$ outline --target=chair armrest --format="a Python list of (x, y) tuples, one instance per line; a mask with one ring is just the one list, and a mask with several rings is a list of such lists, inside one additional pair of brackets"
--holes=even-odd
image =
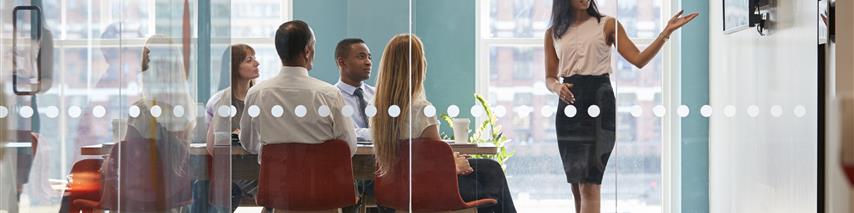
[(497, 200), (496, 199), (488, 198), (484, 198), (486, 199), (481, 199), (473, 201), (467, 202), (466, 201), (466, 206), (468, 206), (468, 208), (481, 207), (489, 206), (497, 204)]

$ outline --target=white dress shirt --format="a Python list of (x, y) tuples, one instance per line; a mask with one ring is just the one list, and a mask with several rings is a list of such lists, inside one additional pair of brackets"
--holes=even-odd
[(367, 141), (371, 140), (370, 129), (365, 125), (369, 123), (368, 118), (364, 117), (364, 113), (359, 113), (359, 97), (355, 96), (355, 91), (357, 88), (361, 88), (363, 92), (363, 96), (368, 105), (373, 105), (375, 94), (375, 88), (363, 82), (360, 87), (355, 87), (351, 85), (338, 81), (335, 85), (340, 91), (341, 94), (344, 99), (346, 105), (350, 106), (354, 113), (350, 116), (356, 127), (357, 139)]
[[(341, 110), (345, 104), (337, 88), (328, 83), (309, 76), (306, 68), (284, 66), (279, 74), (273, 78), (262, 82), (251, 88), (246, 95), (244, 113), (240, 122), (241, 131), (239, 136), (243, 148), (252, 153), (258, 153), (260, 164), (261, 146), (266, 144), (285, 143), (296, 143), (319, 144), (327, 140), (338, 139), (346, 141), (350, 147), (352, 156), (356, 150), (356, 137), (351, 119), (342, 115)], [(253, 105), (258, 106), (261, 114), (253, 118), (251, 111)], [(280, 106), (283, 112), (280, 117), (275, 117), (274, 106)], [(303, 106), (305, 110), (302, 118), (295, 112), (298, 106)], [(327, 107), (328, 111), (319, 109), (323, 106)]]

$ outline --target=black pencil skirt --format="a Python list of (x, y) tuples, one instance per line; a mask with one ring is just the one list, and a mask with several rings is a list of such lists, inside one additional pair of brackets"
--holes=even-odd
[[(569, 105), (560, 100), (555, 123), (559, 151), (568, 183), (586, 183), (601, 184), (605, 169), (615, 144), (616, 109), (614, 92), (608, 75), (594, 76), (584, 76), (576, 75), (563, 79), (563, 82), (573, 84), (571, 91), (575, 97), (575, 104)], [(575, 106), (577, 113), (573, 116), (566, 116), (564, 109), (568, 106)], [(598, 106), (599, 114), (595, 117), (590, 115), (589, 108), (594, 105)]]

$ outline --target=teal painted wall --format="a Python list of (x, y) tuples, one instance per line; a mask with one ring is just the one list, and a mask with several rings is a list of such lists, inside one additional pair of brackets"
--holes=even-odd
[[(698, 12), (702, 14), (681, 30), (682, 35), (681, 48), (682, 57), (681, 68), (681, 95), (682, 103), (692, 109), (697, 109), (709, 103), (709, 21), (710, 2), (706, 1), (696, 1), (682, 0), (682, 7), (687, 12)], [(693, 113), (682, 120), (681, 168), (682, 176), (682, 212), (709, 212), (709, 121), (698, 113)]]
[[(413, 20), (412, 31), (421, 38), (424, 43), (428, 62), (428, 72), (425, 87), (428, 98), (436, 107), (439, 113), (445, 112), (448, 106), (455, 104), (460, 106), (461, 116), (470, 117), (469, 109), (474, 102), (473, 96), (475, 89), (475, 0), (419, 0), (413, 2)], [(392, 0), (294, 0), (294, 18), (306, 21), (315, 31), (317, 42), (314, 69), (309, 73), (313, 76), (330, 83), (337, 82), (339, 74), (334, 61), (334, 47), (342, 38), (357, 37), (366, 41), (373, 56), (373, 71), (368, 82), (371, 86), (375, 83), (383, 48), (394, 35), (409, 32), (409, 5), (408, 1)], [(450, 129), (443, 124), (443, 132), (450, 134)]]
[(394, 35), (408, 32), (408, 1), (387, 0), (295, 0), (293, 4), (294, 18), (305, 21), (311, 26), (315, 33), (317, 42), (314, 67), (310, 75), (333, 84), (337, 82), (339, 77), (339, 72), (334, 60), (334, 50), (339, 41), (346, 38), (360, 38), (365, 40), (370, 49), (373, 56), (373, 70), (367, 83), (374, 85), (378, 71), (380, 59), (385, 45)]
[[(473, 95), (475, 91), (476, 83), (475, 73), (476, 5), (475, 0), (415, 0), (413, 5), (414, 21), (413, 30), (423, 41), (428, 63), (427, 79), (425, 83), (426, 94), (436, 108), (439, 114), (446, 112), (448, 106), (454, 104), (460, 108), (460, 117), (474, 118), (470, 114), (470, 108), (475, 103)], [(452, 136), (452, 131), (443, 121), (442, 126), (442, 132)], [(474, 121), (469, 128), (474, 128)]]
[(295, 0), (293, 3), (293, 18), (307, 22), (314, 31), (316, 39), (314, 68), (308, 73), (312, 76), (334, 84), (337, 81), (339, 74), (333, 58), (334, 48), (338, 41), (347, 35), (346, 29), (347, 17), (347, 7), (342, 5), (346, 5), (348, 1), (342, 0), (325, 0), (321, 1), (313, 0)]
[[(348, 13), (348, 18), (346, 26), (348, 37), (356, 37), (365, 40), (371, 51), (372, 57), (373, 69), (368, 83), (375, 86), (376, 79), (379, 73), (380, 62), (384, 48), (390, 39), (394, 36), (400, 34), (408, 33), (409, 29), (409, 5), (408, 1), (394, 0), (350, 0), (347, 7)], [(329, 61), (334, 63), (333, 58), (330, 53)], [(338, 43), (337, 39), (333, 45)], [(333, 48), (329, 51), (334, 51), (334, 45)]]

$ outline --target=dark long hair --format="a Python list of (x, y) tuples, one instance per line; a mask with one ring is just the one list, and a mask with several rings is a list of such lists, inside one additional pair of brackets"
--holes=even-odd
[[(576, 14), (575, 15), (576, 10), (572, 6), (570, 2), (571, 0), (553, 0), (551, 20), (550, 28), (552, 33), (555, 38), (559, 38), (569, 30), (569, 28), (575, 20)], [(603, 16), (598, 10), (595, 0), (590, 0), (590, 5), (587, 10), (587, 13), (591, 16), (597, 19), (597, 22), (600, 21)]]

